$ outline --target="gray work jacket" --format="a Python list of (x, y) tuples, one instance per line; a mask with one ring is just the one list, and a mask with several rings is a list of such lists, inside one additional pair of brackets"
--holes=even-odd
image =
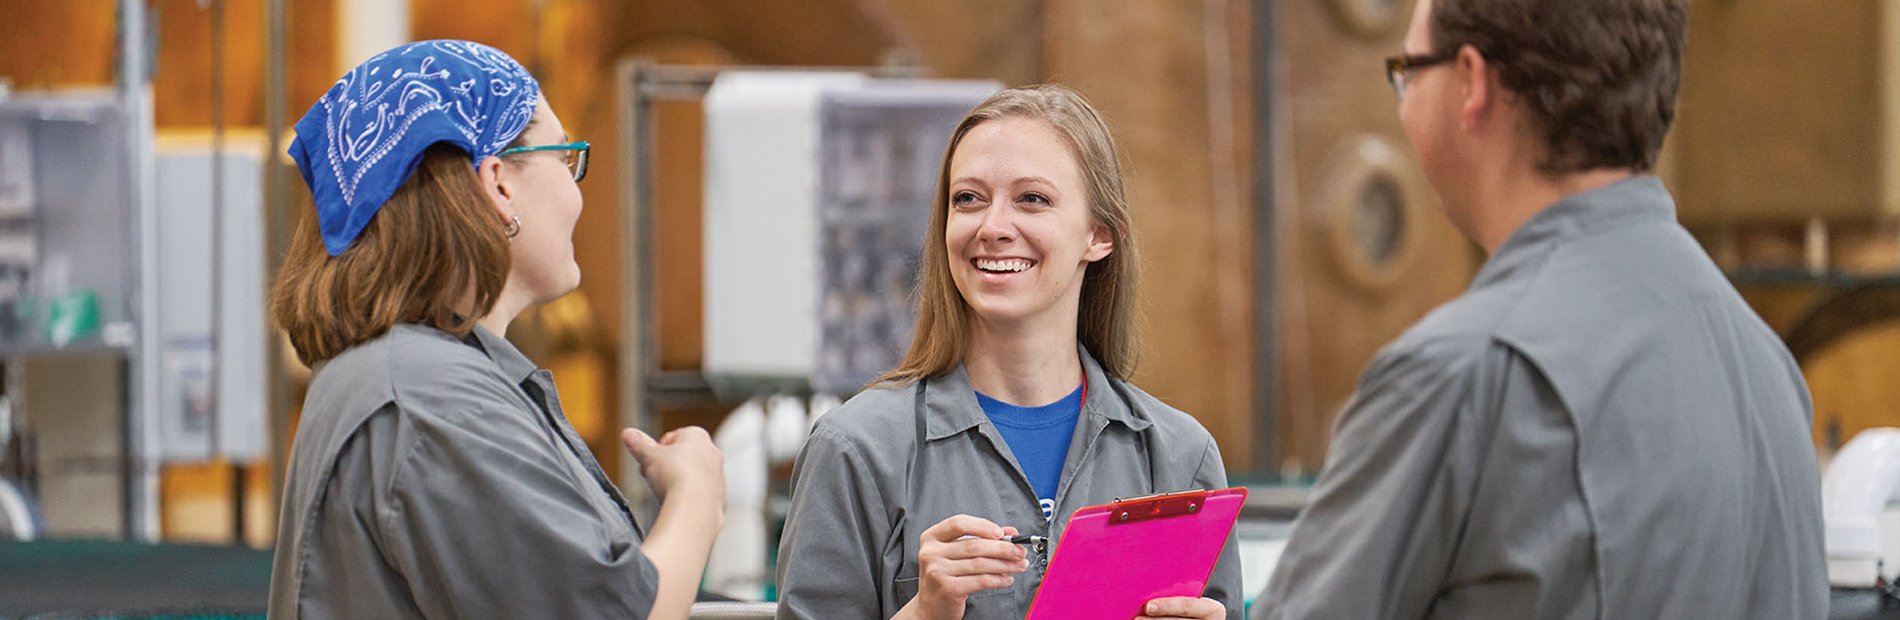
[[(818, 421), (794, 466), (792, 503), (781, 542), (778, 569), (781, 619), (833, 620), (890, 617), (918, 592), (916, 553), (922, 531), (948, 517), (964, 513), (1058, 541), (1070, 515), (1078, 508), (1161, 492), (1226, 487), (1226, 476), (1217, 445), (1199, 422), (1125, 382), (1109, 379), (1088, 352), (1078, 345), (1088, 381), (1087, 396), (1058, 485), (1054, 524), (1045, 524), (1038, 500), (1001, 435), (981, 410), (962, 366), (926, 382), (923, 468), (914, 494), (909, 480), (916, 442), (916, 386), (869, 388)], [(1024, 617), (1042, 578), (1051, 549), (1030, 555), (1031, 568), (1007, 588), (975, 593), (967, 599), (965, 619), (984, 620)], [(1225, 604), (1230, 618), (1242, 617), (1238, 548), (1231, 533), (1205, 594)]]
[(478, 326), (466, 341), (430, 327), (398, 325), (385, 335), (345, 352), (316, 369), (287, 465), (269, 603), (271, 618), (646, 618), (659, 584), (657, 571), (639, 550), (640, 535), (622, 499), (564, 417), (549, 372), (540, 370), (509, 343)]
[(1511, 618), (1515, 619), (1698, 618), (1785, 620), (1822, 618), (1828, 605), (1817, 465), (1810, 437), (1811, 405), (1799, 368), (1775, 334), (1755, 315), (1675, 217), (1672, 201), (1657, 178), (1641, 177), (1563, 199), (1527, 221), (1488, 259), (1466, 294), (1436, 310), (1374, 358), (1340, 421), (1311, 505), (1301, 514), (1265, 594), (1254, 603), (1257, 619)]

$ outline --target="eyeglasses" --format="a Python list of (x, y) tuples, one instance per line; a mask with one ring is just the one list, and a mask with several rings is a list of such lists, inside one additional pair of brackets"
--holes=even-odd
[(1450, 62), (1456, 58), (1456, 51), (1422, 55), (1404, 54), (1385, 58), (1385, 68), (1387, 80), (1401, 99), (1405, 94), (1408, 72)]
[(574, 181), (579, 182), (586, 176), (591, 146), (588, 141), (576, 141), (563, 144), (516, 147), (503, 150), (496, 156), (505, 156), (513, 154), (549, 151), (566, 151), (563, 155), (565, 164), (572, 174)]

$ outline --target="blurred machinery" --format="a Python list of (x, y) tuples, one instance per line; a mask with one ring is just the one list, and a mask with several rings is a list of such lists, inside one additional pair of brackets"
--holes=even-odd
[[(765, 71), (635, 64), (622, 67), (631, 157), (627, 160), (628, 207), (623, 213), (626, 262), (642, 268), (627, 270), (621, 301), (628, 333), (622, 351), (623, 408), (637, 428), (658, 428), (653, 411), (669, 403), (730, 407), (761, 394), (852, 393), (894, 362), (908, 340), (916, 252), (941, 150), (960, 115), (999, 86), (986, 82), (876, 78), (866, 71), (779, 69)], [(703, 362), (695, 368), (661, 368), (656, 300), (670, 291), (656, 285), (653, 274), (669, 267), (655, 264), (659, 187), (655, 176), (656, 108), (668, 102), (700, 102), (704, 110), (702, 289), (704, 293)]]
[[(15, 93), (0, 104), (0, 204), (0, 326), (0, 351), (16, 439), (33, 449), (14, 452), (24, 498), (40, 504), (53, 535), (140, 536), (151, 507), (150, 409), (141, 389), (151, 377), (140, 335), (141, 248), (150, 244), (140, 236), (142, 189), (136, 169), (149, 163), (149, 125), (140, 130), (134, 103), (115, 90), (50, 94)], [(114, 498), (114, 510), (99, 511), (100, 498)]]
[(221, 459), (250, 463), (266, 456), (265, 327), (262, 316), (264, 139), (257, 135), (227, 140), (220, 130), (154, 139), (144, 2), (121, 2), (118, 23), (141, 25), (121, 29), (120, 68), (118, 88), (0, 94), (0, 370), (14, 449), (0, 451), (0, 469), (15, 477), (26, 501), (37, 504), (49, 536), (115, 537), (151, 542), (160, 535), (159, 473), (166, 464)]
[(1840, 620), (1890, 618), (1900, 614), (1900, 586), (1887, 576), (1894, 570), (1886, 560), (1894, 559), (1894, 566), (1900, 567), (1900, 505), (1894, 502), (1900, 498), (1900, 427), (1863, 430), (1844, 446), (1825, 470), (1822, 487), (1828, 577), (1832, 588), (1829, 617)]
[(787, 379), (805, 383), (818, 392), (850, 395), (899, 362), (914, 321), (911, 294), (944, 145), (963, 114), (1000, 86), (989, 82), (925, 80), (872, 80), (855, 73), (725, 71), (706, 94), (705, 261), (705, 373), (717, 389), (724, 380)]

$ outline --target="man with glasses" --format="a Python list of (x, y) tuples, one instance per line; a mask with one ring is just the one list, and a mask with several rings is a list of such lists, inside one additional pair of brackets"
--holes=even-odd
[(1651, 171), (1674, 112), (1684, 41), (1687, 0), (1419, 0), (1401, 55), (1385, 63), (1402, 124), (1449, 220), (1490, 255), (1465, 294), (1438, 309), (1376, 355), (1338, 424), (1326, 465), (1256, 610), (1255, 618), (1820, 618), (1828, 605), (1817, 465), (1810, 438), (1811, 404), (1796, 362), (1675, 219), (1672, 198)]

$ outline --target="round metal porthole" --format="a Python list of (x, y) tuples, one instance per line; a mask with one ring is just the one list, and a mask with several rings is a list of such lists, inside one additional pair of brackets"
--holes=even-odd
[(1411, 159), (1384, 137), (1365, 135), (1351, 139), (1328, 168), (1319, 205), (1319, 221), (1336, 262), (1348, 280), (1371, 289), (1391, 286), (1409, 266), (1418, 250), (1423, 216), (1423, 181)]
[(1406, 21), (1406, 10), (1411, 4), (1398, 0), (1327, 0), (1332, 15), (1341, 25), (1343, 29), (1359, 37), (1370, 39), (1380, 39), (1392, 34)]
[(1366, 180), (1359, 191), (1358, 200), (1350, 206), (1355, 212), (1349, 216), (1350, 233), (1357, 253), (1371, 264), (1380, 265), (1390, 263), (1397, 255), (1407, 223), (1403, 200), (1396, 180), (1386, 175), (1376, 175)]

